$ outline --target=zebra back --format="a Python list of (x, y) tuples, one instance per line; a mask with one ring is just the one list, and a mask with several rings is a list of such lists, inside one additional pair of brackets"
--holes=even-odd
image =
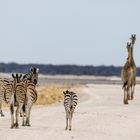
[(9, 79), (3, 80), (4, 86), (4, 101), (5, 99), (6, 103), (9, 103), (13, 92), (16, 92), (14, 91), (16, 87), (15, 87), (17, 83), (19, 83), (21, 80), (22, 74), (18, 75), (20, 74), (16, 74), (16, 76), (13, 74), (12, 73), (13, 80), (7, 80)]
[(74, 111), (75, 108), (77, 104), (78, 100), (78, 95), (77, 97), (76, 93), (66, 90), (68, 91), (62, 93), (64, 93), (64, 106), (67, 111)]

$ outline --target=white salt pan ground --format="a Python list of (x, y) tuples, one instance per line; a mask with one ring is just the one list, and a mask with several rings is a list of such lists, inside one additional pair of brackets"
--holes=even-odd
[(65, 126), (65, 114), (63, 105), (60, 103), (54, 105), (46, 106), (34, 106), (32, 112), (31, 122), (32, 126), (30, 127), (24, 127), (20, 126), (19, 129), (10, 129), (10, 116), (9, 109), (4, 109), (5, 117), (0, 119), (0, 140), (73, 140), (71, 139), (80, 140), (140, 140), (140, 85), (136, 86), (135, 98), (134, 101), (130, 101), (129, 105), (123, 105), (123, 92), (120, 85), (85, 85), (81, 87), (76, 89), (71, 89), (74, 91), (79, 93), (80, 100), (75, 112), (73, 120), (72, 132), (64, 130)]

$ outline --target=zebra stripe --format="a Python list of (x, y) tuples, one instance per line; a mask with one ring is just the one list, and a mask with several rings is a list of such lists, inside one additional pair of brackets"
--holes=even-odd
[(75, 108), (77, 105), (78, 99), (78, 95), (77, 97), (76, 93), (66, 90), (68, 91), (62, 93), (64, 93), (64, 105), (66, 113), (66, 128), (65, 129), (67, 130), (69, 126), (69, 130), (71, 130), (71, 123), (73, 115), (73, 113), (75, 109)]

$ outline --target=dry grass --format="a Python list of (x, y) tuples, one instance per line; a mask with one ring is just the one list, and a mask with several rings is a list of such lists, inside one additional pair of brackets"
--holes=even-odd
[[(63, 84), (50, 84), (46, 85), (37, 87), (38, 94), (38, 98), (35, 104), (37, 105), (41, 105), (50, 104), (57, 102), (63, 99), (63, 91), (64, 91), (73, 87), (73, 85), (69, 85), (65, 84), (61, 85)], [(2, 106), (4, 107), (7, 107), (7, 105), (4, 101)]]
[(72, 85), (68, 85), (56, 84), (48, 84), (50, 85), (42, 86), (37, 88), (38, 94), (38, 99), (36, 103), (37, 105), (41, 105), (50, 104), (54, 103), (63, 99), (63, 91), (72, 87)]

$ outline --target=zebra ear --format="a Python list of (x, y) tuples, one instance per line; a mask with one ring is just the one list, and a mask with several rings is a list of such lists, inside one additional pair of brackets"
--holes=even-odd
[(20, 74), (19, 78), (23, 77), (22, 76), (22, 74)]
[(16, 77), (13, 72), (12, 74), (12, 76), (15, 80)]
[(66, 90), (66, 94), (67, 93), (70, 91)]
[(12, 76), (15, 80), (15, 77), (13, 73), (12, 72)]
[(66, 94), (63, 90), (63, 94), (65, 95)]
[(33, 71), (33, 67), (32, 68), (31, 66), (30, 71)]
[(31, 70), (33, 73), (36, 73), (36, 68), (34, 67), (32, 67)]

